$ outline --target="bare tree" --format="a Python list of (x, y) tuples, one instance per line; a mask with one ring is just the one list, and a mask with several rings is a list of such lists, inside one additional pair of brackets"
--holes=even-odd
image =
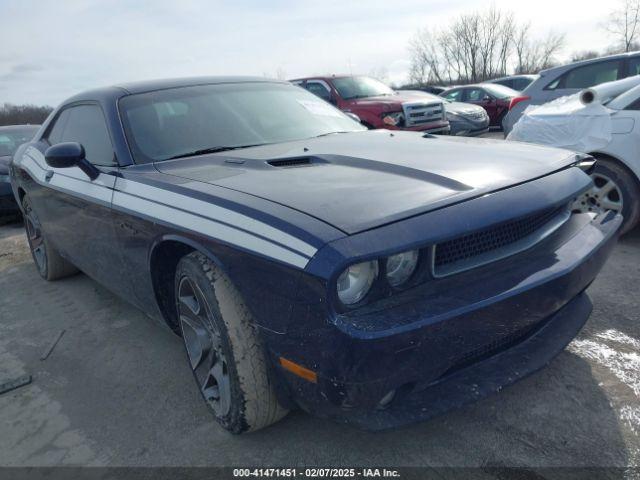
[(380, 67), (372, 68), (369, 73), (369, 76), (378, 80), (386, 84), (390, 84), (391, 83), (389, 75), (388, 67)]
[(545, 38), (539, 40), (530, 38), (530, 24), (525, 24), (516, 30), (514, 36), (514, 47), (516, 54), (516, 62), (515, 73), (519, 74), (530, 73), (536, 73), (541, 70), (554, 66), (554, 56), (563, 48), (565, 41), (564, 34), (557, 34), (553, 32), (549, 32)]
[(602, 26), (607, 30), (624, 52), (628, 52), (637, 47), (637, 43), (640, 36), (640, 0), (621, 0), (619, 8), (611, 12), (607, 22)]
[(421, 29), (412, 39), (409, 45), (412, 60), (410, 72), (410, 81), (415, 84), (423, 83), (437, 83), (442, 84), (478, 82), (505, 75), (513, 64), (517, 72), (529, 72), (550, 66), (564, 42), (564, 36), (551, 33), (542, 40), (531, 39), (530, 24), (518, 25), (512, 13), (503, 12), (493, 7), (485, 11), (462, 15), (445, 28), (440, 30)]
[(592, 50), (586, 50), (582, 51), (577, 51), (571, 54), (571, 62), (576, 62), (584, 60), (587, 60), (599, 57), (601, 55), (598, 51)]
[(436, 83), (439, 84), (446, 83), (445, 77), (446, 73), (441, 63), (442, 59), (439, 50), (439, 43), (438, 34), (433, 32), (428, 29), (419, 30), (410, 41), (409, 48), (412, 56), (409, 77), (411, 83), (418, 84)]
[(41, 124), (47, 117), (53, 109), (48, 106), (22, 105), (14, 105), (6, 103), (0, 107), (0, 126), (8, 125), (29, 124)]

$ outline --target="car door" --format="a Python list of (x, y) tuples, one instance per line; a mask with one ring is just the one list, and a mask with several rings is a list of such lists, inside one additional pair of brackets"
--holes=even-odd
[(612, 121), (612, 141), (602, 151), (602, 153), (608, 154), (620, 160), (634, 173), (637, 178), (640, 178), (640, 135), (640, 97), (621, 110), (615, 110), (611, 117)]
[(495, 98), (483, 89), (478, 87), (466, 88), (463, 102), (471, 103), (480, 106), (485, 109), (493, 124), (497, 116), (497, 103)]
[(631, 76), (640, 75), (640, 56), (633, 56), (628, 59), (627, 74), (627, 76)]
[(453, 102), (462, 102), (463, 95), (464, 91), (464, 89), (455, 89), (442, 93), (444, 94), (440, 94), (446, 99)]
[(44, 135), (42, 149), (54, 144), (66, 142), (77, 142), (83, 145), (86, 153), (86, 159), (100, 170), (98, 177), (92, 181), (79, 167), (57, 168), (44, 165), (47, 170), (44, 186), (31, 198), (34, 208), (43, 226), (45, 234), (64, 257), (68, 259), (84, 272), (102, 283), (107, 284), (115, 290), (129, 290), (125, 280), (121, 278), (122, 261), (117, 244), (111, 205), (117, 170), (113, 146), (101, 107), (94, 103), (82, 103), (64, 108)]

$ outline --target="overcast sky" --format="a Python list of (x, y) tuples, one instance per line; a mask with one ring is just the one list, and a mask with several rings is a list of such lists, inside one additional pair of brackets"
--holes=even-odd
[[(81, 0), (0, 0), (0, 102), (46, 104), (55, 105), (71, 95), (85, 89), (134, 80), (201, 75), (277, 75), (279, 71), (289, 78), (324, 73), (368, 73), (384, 67), (392, 81), (401, 82), (406, 79), (410, 55), (406, 45), (419, 27), (444, 25), (459, 14), (483, 9), (490, 3), (479, 0), (335, 0), (265, 0), (217, 2), (212, 0), (141, 0), (135, 1)], [(543, 35), (550, 30), (566, 33), (565, 58), (575, 50), (604, 49), (611, 41), (598, 25), (616, 2), (586, 2), (574, 0), (541, 0), (522, 2), (498, 0), (492, 3), (500, 9), (513, 11), (518, 22), (531, 21), (534, 33)]]

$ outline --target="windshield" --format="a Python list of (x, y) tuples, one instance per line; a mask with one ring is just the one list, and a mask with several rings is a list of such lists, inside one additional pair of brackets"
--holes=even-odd
[(198, 154), (202, 152), (300, 140), (334, 133), (366, 130), (367, 129), (329, 104), (300, 88), (289, 84), (255, 82), (249, 83), (222, 84), (175, 88), (128, 96), (121, 99), (119, 105), (122, 119), (135, 162), (141, 163), (165, 160), (171, 158)]
[(370, 77), (345, 77), (341, 78), (336, 78), (332, 79), (332, 83), (342, 98), (346, 100), (358, 98), (362, 98), (385, 95), (392, 95), (396, 94), (393, 90), (383, 83)]
[(11, 130), (3, 130), (0, 126), (0, 156), (10, 156), (14, 154), (18, 147), (24, 143), (28, 142), (33, 138), (39, 127), (37, 126), (30, 126), (22, 128), (11, 128)]
[(496, 97), (501, 99), (506, 98), (518, 96), (520, 93), (508, 87), (498, 84), (483, 84), (483, 88), (491, 94)]

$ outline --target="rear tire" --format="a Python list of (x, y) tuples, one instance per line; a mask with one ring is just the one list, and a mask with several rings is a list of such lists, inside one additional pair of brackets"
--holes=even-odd
[(200, 252), (193, 252), (182, 258), (178, 264), (175, 279), (175, 294), (179, 323), (192, 372), (202, 395), (220, 425), (227, 430), (236, 434), (260, 429), (272, 424), (284, 417), (289, 412), (280, 406), (268, 374), (267, 360), (251, 316), (239, 293), (225, 274)]
[(38, 272), (44, 280), (51, 281), (67, 277), (76, 274), (79, 270), (71, 263), (67, 260), (63, 258), (47, 239), (43, 231), (40, 223), (31, 205), (29, 198), (25, 195), (22, 201), (22, 205), (24, 214), (24, 224), (31, 253)]

